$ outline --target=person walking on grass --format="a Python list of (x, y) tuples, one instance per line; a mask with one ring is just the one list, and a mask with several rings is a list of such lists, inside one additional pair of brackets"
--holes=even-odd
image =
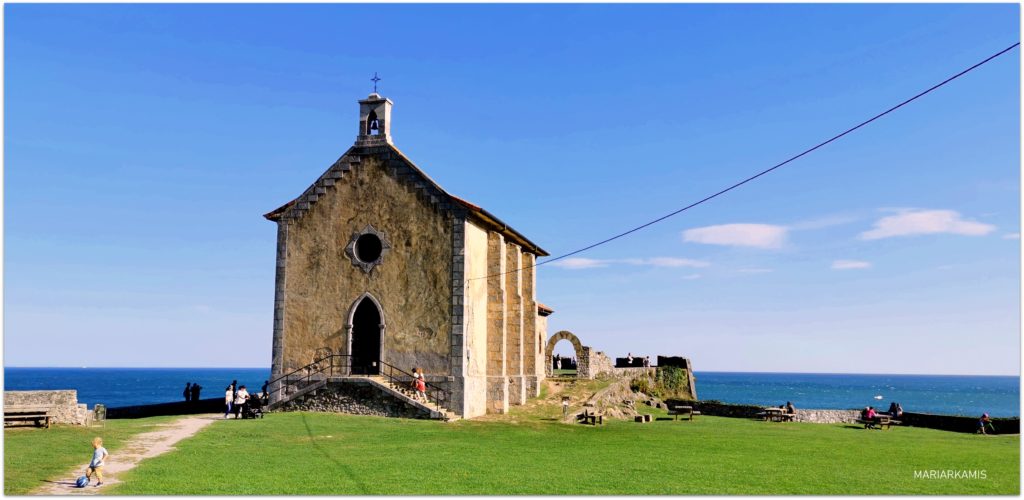
[(86, 477), (89, 482), (94, 475), (97, 480), (96, 487), (102, 486), (102, 469), (106, 460), (109, 456), (108, 452), (102, 445), (102, 438), (96, 436), (92, 442), (94, 449), (93, 457), (86, 471)]
[(233, 387), (229, 385), (226, 387), (225, 394), (225, 410), (224, 419), (228, 418), (232, 410), (232, 406), (234, 398)]
[(991, 431), (992, 435), (996, 433), (994, 426), (991, 419), (987, 413), (984, 413), (980, 418), (978, 422), (978, 432), (982, 434), (986, 434), (986, 428)]
[(239, 413), (244, 405), (248, 402), (249, 396), (245, 385), (241, 385), (235, 395), (234, 404), (234, 408), (233, 410), (235, 418), (239, 418)]

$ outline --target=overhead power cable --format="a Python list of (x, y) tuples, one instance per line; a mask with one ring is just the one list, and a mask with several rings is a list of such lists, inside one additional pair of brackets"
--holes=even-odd
[(1021, 42), (1017, 42), (933, 86), (846, 130), (818, 144), (775, 165), (706, 197), (672, 212), (600, 241), (570, 252), (527, 266), (505, 272), (469, 279), (468, 281), (491, 278), (551, 263), (586, 251), (613, 241), (665, 220), (713, 199), (784, 166), (853, 132), (887, 115), (945, 85), (1019, 46)]

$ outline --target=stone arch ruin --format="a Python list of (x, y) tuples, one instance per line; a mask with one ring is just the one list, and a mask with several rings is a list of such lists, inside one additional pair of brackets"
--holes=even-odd
[(564, 330), (558, 332), (550, 337), (548, 341), (545, 353), (545, 373), (548, 378), (552, 376), (553, 353), (554, 347), (560, 340), (568, 340), (573, 346), (576, 355), (577, 363), (577, 378), (584, 379), (590, 379), (594, 378), (594, 374), (590, 370), (589, 363), (590, 351), (590, 347), (582, 345), (580, 341), (576, 335), (569, 331)]

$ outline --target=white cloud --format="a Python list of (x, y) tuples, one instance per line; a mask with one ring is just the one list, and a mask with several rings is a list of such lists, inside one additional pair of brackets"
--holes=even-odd
[(852, 223), (861, 219), (861, 217), (849, 214), (832, 214), (804, 220), (786, 226), (792, 230), (809, 230), (822, 229), (830, 227)]
[(832, 264), (831, 268), (835, 270), (864, 269), (869, 268), (873, 265), (870, 262), (853, 260), (835, 260)]
[(609, 261), (596, 259), (584, 258), (566, 258), (552, 263), (551, 265), (568, 269), (582, 269), (602, 267), (606, 267)]
[(693, 280), (698, 279), (702, 276), (699, 274), (690, 274), (682, 277), (682, 279), (687, 280)]
[(1020, 233), (1006, 233), (1008, 234), (1004, 234), (1002, 238), (1005, 239), (1020, 239)]
[(652, 258), (644, 259), (645, 264), (657, 267), (669, 267), (673, 268), (680, 267), (689, 267), (702, 268), (707, 267), (711, 264), (709, 262), (691, 259), (670, 257), (656, 257)]
[(903, 209), (898, 214), (884, 217), (875, 222), (874, 228), (859, 235), (861, 239), (870, 240), (901, 236), (908, 236), (930, 234), (954, 234), (972, 236), (982, 236), (990, 233), (996, 229), (993, 225), (963, 219), (958, 212), (951, 210), (935, 210)]
[(702, 227), (687, 230), (683, 232), (683, 241), (710, 244), (736, 246), (743, 246), (770, 249), (779, 248), (785, 243), (788, 230), (785, 226), (762, 224), (751, 224), (737, 223)]

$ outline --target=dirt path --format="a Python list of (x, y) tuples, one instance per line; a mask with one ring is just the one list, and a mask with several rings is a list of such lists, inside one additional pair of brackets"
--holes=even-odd
[(94, 495), (119, 482), (118, 478), (120, 474), (137, 466), (140, 461), (163, 454), (174, 449), (176, 443), (195, 434), (200, 430), (215, 421), (222, 419), (221, 415), (210, 414), (184, 417), (169, 424), (162, 424), (160, 430), (139, 434), (131, 438), (116, 452), (112, 452), (103, 469), (104, 483), (102, 487), (95, 487), (95, 482), (84, 488), (76, 488), (74, 484), (76, 479), (84, 474), (84, 467), (78, 467), (56, 480), (32, 492), (33, 495)]

